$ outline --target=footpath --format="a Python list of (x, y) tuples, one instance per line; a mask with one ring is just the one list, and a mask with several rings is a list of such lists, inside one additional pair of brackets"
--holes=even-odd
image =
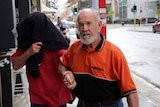
[(120, 24), (107, 24), (107, 29), (111, 29), (123, 27), (131, 27), (130, 31), (131, 29), (131, 31), (140, 32), (152, 32), (152, 24), (150, 24), (140, 25), (140, 27), (137, 23), (135, 26), (132, 24), (124, 24), (123, 26)]

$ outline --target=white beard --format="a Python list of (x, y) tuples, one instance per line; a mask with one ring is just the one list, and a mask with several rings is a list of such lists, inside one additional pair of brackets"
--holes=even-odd
[[(81, 42), (86, 45), (88, 45), (92, 43), (97, 39), (97, 35), (98, 33), (97, 28), (93, 35), (89, 35), (89, 36), (85, 38), (84, 36), (80, 36)], [(83, 33), (86, 34), (88, 33)]]

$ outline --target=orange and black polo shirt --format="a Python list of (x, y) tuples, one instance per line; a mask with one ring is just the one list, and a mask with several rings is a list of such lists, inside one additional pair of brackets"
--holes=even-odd
[(126, 96), (130, 93), (136, 92), (136, 87), (132, 79), (128, 65), (128, 64), (123, 54), (119, 48), (110, 42), (104, 39), (102, 34), (101, 36), (102, 40), (96, 48), (95, 50), (91, 51), (87, 50), (86, 46), (81, 44), (80, 40), (79, 40), (75, 42), (70, 46), (68, 50), (65, 55), (61, 57), (61, 60), (62, 64), (72, 71), (74, 73), (77, 84), (76, 89), (75, 87), (74, 91), (79, 98), (85, 101), (101, 101), (109, 99), (118, 99), (122, 97)]

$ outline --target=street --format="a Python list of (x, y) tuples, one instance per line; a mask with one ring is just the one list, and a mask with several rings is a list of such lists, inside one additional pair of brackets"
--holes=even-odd
[(160, 67), (160, 36), (159, 34), (155, 34), (151, 32), (135, 32), (131, 30), (133, 28), (131, 27), (122, 27), (120, 28), (107, 30), (107, 40), (108, 40), (117, 45), (122, 50), (126, 57), (130, 67), (132, 71), (133, 72), (140, 76), (144, 78), (149, 82), (157, 86), (158, 87), (160, 87), (160, 81), (159, 77), (160, 73), (159, 71)]

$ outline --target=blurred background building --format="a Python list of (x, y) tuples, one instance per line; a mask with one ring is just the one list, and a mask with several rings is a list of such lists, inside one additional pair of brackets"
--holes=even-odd
[[(96, 9), (97, 11), (98, 9), (98, 0), (12, 0), (13, 4), (15, 1), (16, 12), (17, 22), (19, 22), (19, 20), (23, 19), (26, 10), (28, 9), (28, 13), (34, 12), (35, 11), (39, 11), (43, 12), (48, 15), (51, 15), (53, 19), (56, 19), (57, 16), (63, 16), (64, 19), (71, 21), (75, 21), (76, 14), (74, 12), (76, 7), (78, 14), (78, 10), (79, 10), (86, 7), (91, 7)], [(135, 18), (137, 19), (144, 18), (149, 19), (147, 18), (152, 18), (152, 19), (148, 21), (152, 21), (153, 18), (160, 18), (159, 14), (157, 12), (159, 8), (160, 10), (160, 0), (140, 0), (142, 1), (136, 0), (106, 0), (106, 4), (107, 20), (108, 23), (116, 23), (122, 21), (128, 21), (128, 22)], [(134, 5), (136, 5), (136, 12), (133, 12), (132, 10)], [(28, 2), (23, 2), (26, 1)]]
[[(110, 8), (113, 12), (112, 16), (111, 17), (107, 17), (111, 19), (107, 19), (112, 21), (112, 23), (115, 22), (115, 23), (119, 21), (125, 21), (129, 23), (129, 21), (130, 21), (135, 18), (137, 19), (144, 18), (148, 19), (149, 18), (148, 22), (151, 23), (153, 23), (155, 20), (155, 18), (160, 18), (158, 15), (159, 13), (158, 12), (160, 8), (160, 0), (140, 0), (142, 1), (138, 0), (107, 0), (107, 7), (108, 11)], [(136, 6), (136, 10), (137, 11), (133, 12), (133, 8), (134, 4)]]
[[(0, 32), (0, 51), (4, 49), (4, 50), (15, 46), (14, 38), (12, 35), (11, 30), (16, 27), (16, 24), (23, 20), (27, 15), (35, 11), (39, 11), (43, 12), (52, 18), (53, 22), (56, 22), (57, 17), (60, 16), (65, 20), (63, 21), (68, 21), (75, 22), (75, 20), (79, 10), (83, 8), (89, 7), (94, 8), (98, 11), (99, 11), (98, 6), (98, 1), (100, 0), (3, 0), (5, 1), (1, 1), (0, 7), (1, 11), (0, 10), (1, 18), (1, 23), (0, 28), (2, 29)], [(160, 19), (160, 0), (106, 0), (106, 19), (107, 23), (119, 23), (123, 22), (133, 24), (133, 19), (137, 18), (136, 19), (137, 22), (141, 20), (141, 19), (145, 19), (145, 22), (150, 23), (152, 23), (156, 21), (154, 20)], [(134, 5), (136, 6), (136, 10), (133, 10)], [(9, 44), (5, 41), (10, 40)]]

